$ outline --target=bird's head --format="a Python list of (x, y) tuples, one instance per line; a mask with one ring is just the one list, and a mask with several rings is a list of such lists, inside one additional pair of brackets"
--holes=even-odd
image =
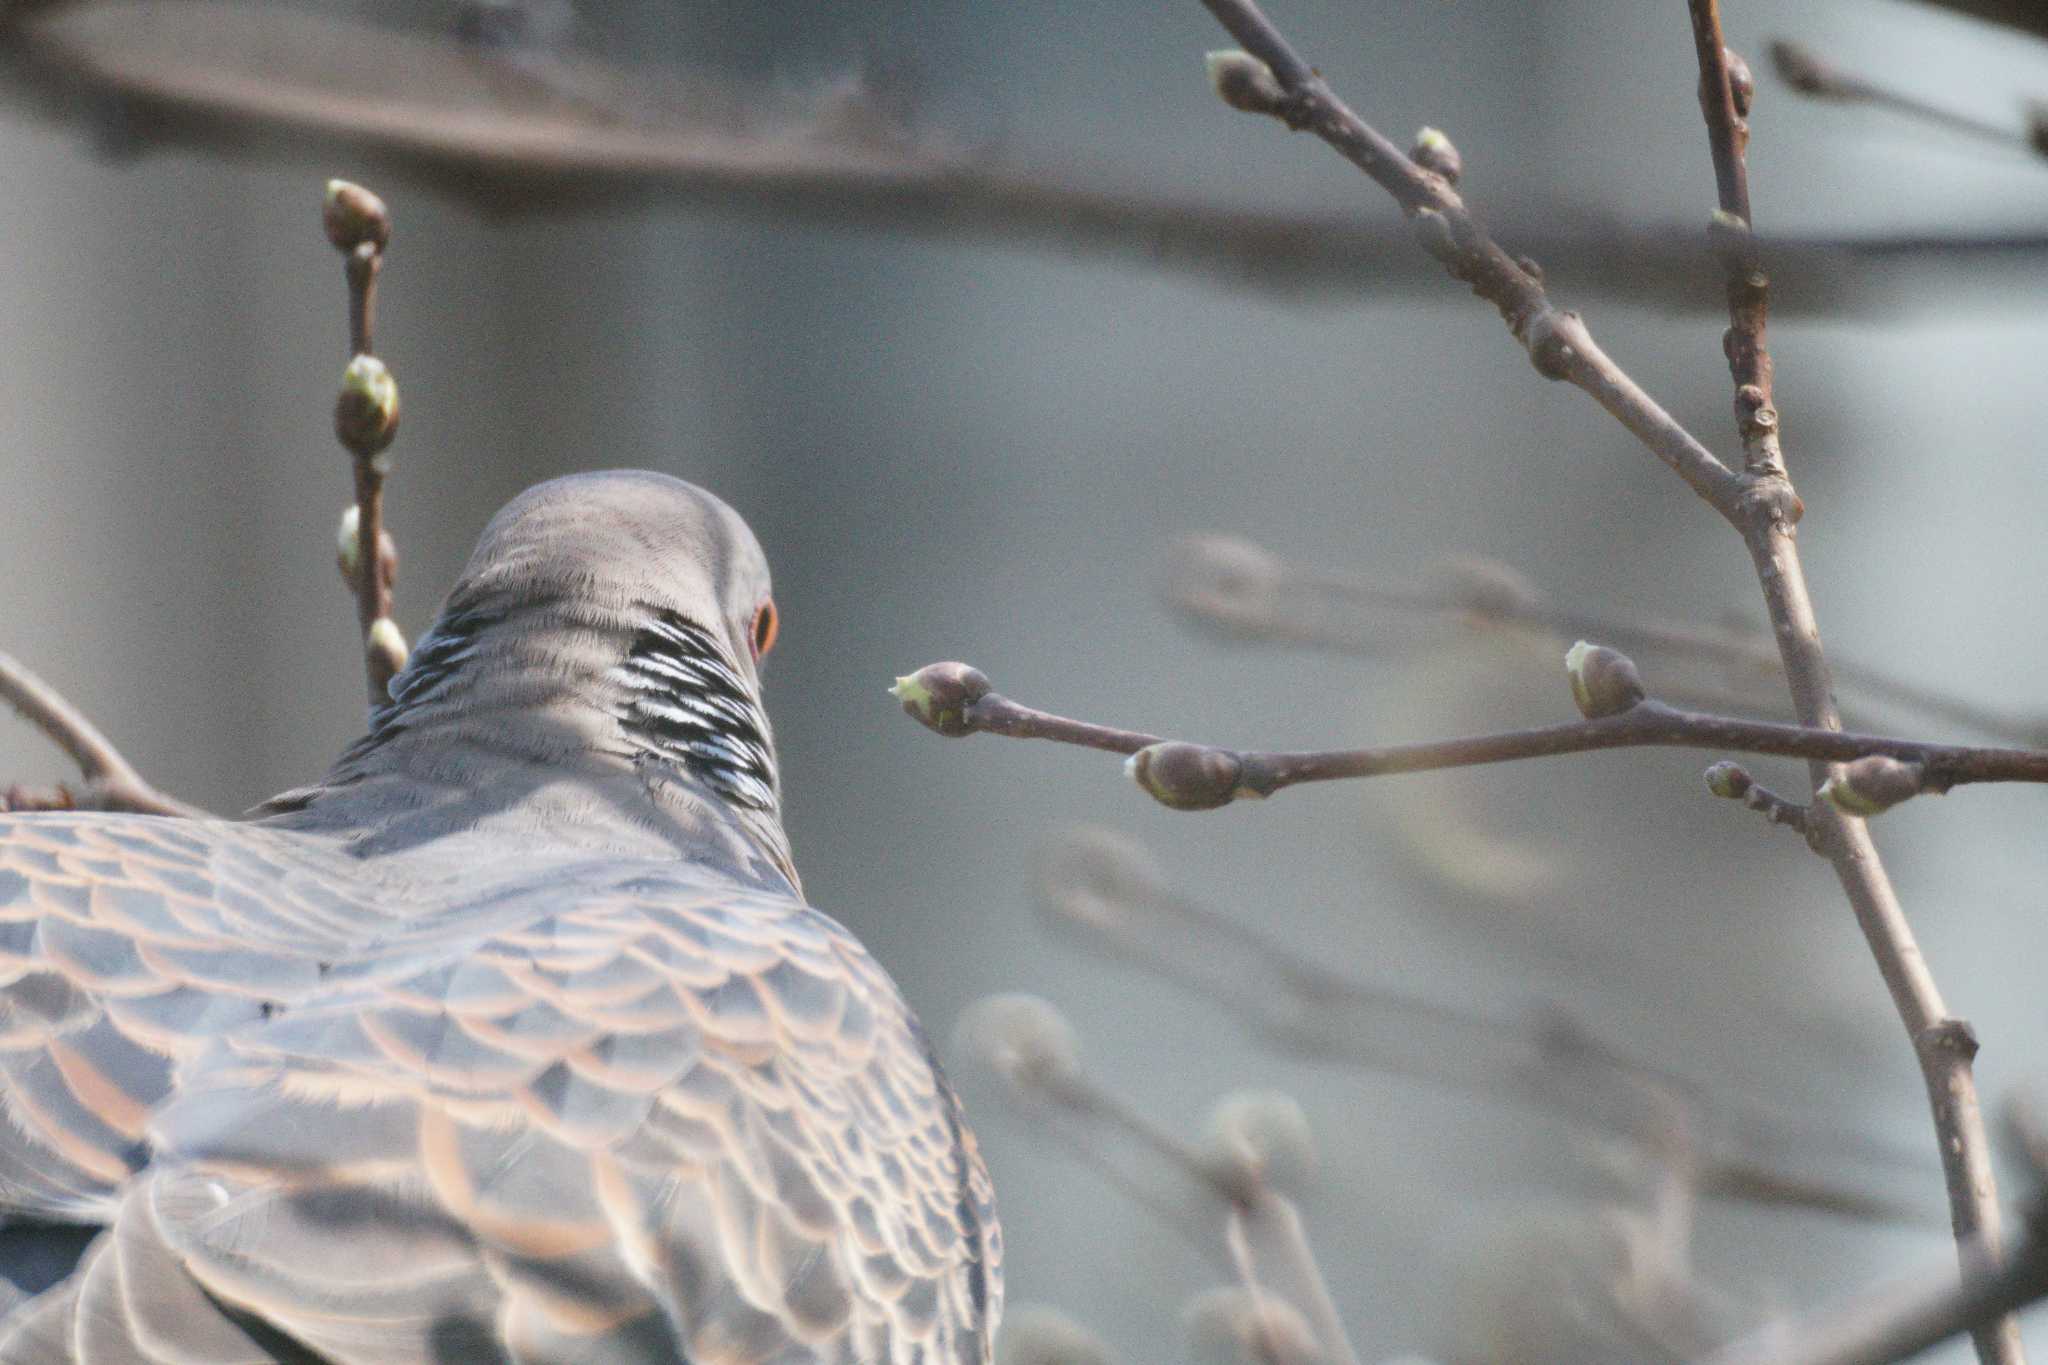
[(568, 837), (624, 840), (652, 831), (690, 854), (766, 864), (796, 883), (780, 821), (779, 779), (771, 730), (760, 697), (760, 663), (775, 641), (777, 622), (765, 554), (740, 515), (710, 493), (670, 476), (644, 471), (612, 471), (557, 478), (522, 493), (493, 517), (433, 626), (420, 638), (364, 739), (345, 754), (323, 791), (407, 783), (444, 794), (421, 803), (421, 816), (365, 841), (376, 850), (407, 846), (438, 825), (521, 822)]

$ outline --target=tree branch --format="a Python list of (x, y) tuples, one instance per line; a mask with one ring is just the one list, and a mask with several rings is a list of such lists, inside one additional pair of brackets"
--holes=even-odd
[(172, 817), (209, 818), (209, 813), (157, 791), (118, 751), (99, 729), (55, 690), (12, 657), (0, 653), (0, 696), (71, 758), (86, 779), (83, 792), (74, 794), (60, 786), (56, 800), (28, 802), (10, 797), (0, 808), (71, 807)]
[(1858, 796), (1887, 808), (1914, 794), (1943, 794), (1954, 786), (1985, 782), (2048, 782), (2048, 751), (1959, 745), (1844, 732), (1830, 727), (1781, 724), (1679, 709), (1640, 695), (1626, 705), (1578, 721), (1458, 738), (1344, 750), (1244, 752), (1075, 720), (1020, 704), (994, 691), (980, 671), (958, 663), (937, 663), (899, 680), (893, 690), (910, 716), (948, 738), (983, 733), (1050, 741), (1124, 754), (1134, 780), (1163, 804), (1186, 810), (1212, 809), (1244, 798), (1264, 798), (1301, 783), (1385, 776), (1622, 748), (1673, 747), (1768, 754), (1827, 764), (1869, 759), (1890, 760), (1893, 766), (1855, 775), (1824, 794), (1853, 804)]
[(355, 500), (344, 516), (339, 537), (340, 569), (356, 600), (370, 706), (374, 708), (389, 700), (389, 682), (404, 666), (408, 649), (392, 615), (397, 553), (383, 524), (384, 487), (390, 464), (388, 449), (397, 432), (400, 411), (397, 386), (387, 367), (374, 356), (376, 289), (391, 228), (389, 213), (379, 197), (349, 181), (329, 181), (323, 208), (323, 224), (330, 241), (345, 259), (351, 356), (334, 410), (337, 439), (351, 455)]

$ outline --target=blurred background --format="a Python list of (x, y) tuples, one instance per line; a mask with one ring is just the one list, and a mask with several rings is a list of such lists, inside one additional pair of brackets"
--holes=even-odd
[[(1160, 809), (1101, 754), (920, 731), (883, 688), (931, 659), (971, 660), (1016, 699), (1107, 723), (1250, 748), (1346, 746), (1569, 718), (1557, 641), (1398, 618), (1368, 654), (1235, 646), (1177, 620), (1158, 600), (1169, 546), (1190, 531), (1243, 535), (1293, 565), (1389, 587), (1430, 584), (1450, 557), (1489, 556), (1575, 611), (1699, 623), (1759, 618), (1748, 560), (1717, 518), (1577, 391), (1539, 381), (1490, 310), (1420, 268), (1389, 201), (1322, 146), (1220, 107), (1200, 63), (1224, 38), (1198, 4), (646, 0), (518, 11), (528, 40), (476, 39), (475, 6), (365, 3), (306, 8), (313, 20), (395, 26), (445, 64), (393, 70), (373, 44), (232, 26), (264, 12), (158, 0), (129, 7), (8, 5), (11, 112), (1, 123), (0, 644), (71, 696), (161, 788), (225, 813), (317, 775), (364, 722), (352, 610), (333, 572), (333, 528), (350, 486), (329, 420), (346, 344), (340, 265), (318, 226), (322, 182), (341, 174), (381, 191), (395, 214), (377, 340), (405, 395), (387, 516), (400, 546), (399, 619), (416, 637), (492, 511), (529, 482), (577, 469), (645, 465), (709, 485), (749, 517), (773, 561), (785, 628), (767, 680), (806, 888), (886, 962), (941, 1043), (978, 996), (1026, 990), (1058, 1005), (1095, 1079), (1165, 1127), (1192, 1136), (1222, 1094), (1277, 1089), (1301, 1102), (1320, 1155), (1297, 1189), (1334, 1295), (1365, 1359), (1596, 1359), (1578, 1299), (1613, 1289), (1601, 1210), (1634, 1200), (1596, 1145), (1541, 1107), (1442, 1083), (1315, 1063), (1252, 1038), (1221, 1005), (1052, 931), (1031, 889), (1060, 830), (1087, 822), (1139, 841), (1189, 896), (1328, 968), (1458, 1009), (1519, 1021), (1557, 1012), (1654, 1065), (1909, 1157), (1853, 1179), (1906, 1212), (1888, 1221), (1706, 1198), (1688, 1269), (1743, 1323), (1950, 1260), (1939, 1173), (1912, 1055), (1832, 876), (1796, 839), (1701, 789), (1708, 753), (1644, 752), (1306, 790), (1201, 816)], [(1811, 251), (1812, 273), (1780, 264), (1773, 340), (1788, 456), (1809, 510), (1800, 532), (1826, 639), (1837, 655), (2014, 717), (2045, 713), (2043, 375), (2048, 163), (2017, 148), (1791, 94), (1761, 59), (1771, 36), (2013, 129), (2048, 81), (2041, 40), (1911, 3), (1747, 0), (1728, 6), (1729, 41), (1758, 67), (1751, 174), (1759, 231), (1804, 239), (2022, 238), (1997, 250)], [(1550, 287), (1637, 379), (1726, 458), (1736, 454), (1712, 263), (1690, 244), (1714, 200), (1684, 6), (1616, 0), (1274, 0), (1272, 15), (1366, 117), (1398, 140), (1431, 123), (1463, 150), (1466, 194), (1507, 245), (1550, 242)], [(1337, 224), (1399, 259), (1287, 282), (1177, 257), (1171, 235), (1069, 233), (1056, 212), (1020, 240), (946, 221), (944, 187), (899, 216), (861, 195), (780, 198), (626, 173), (522, 195), (518, 163), (464, 158), (508, 108), (680, 139), (652, 92), (704, 81), (723, 125), (834, 156), (928, 150), (1096, 192)], [(1970, 788), (1887, 815), (1879, 838), (1950, 1007), (1977, 1026), (1987, 1101), (2048, 1079), (2041, 791)], [(1182, 1303), (1221, 1279), (1216, 1248), (1132, 1204), (1016, 1107), (967, 1048), (946, 1047), (1002, 1195), (1011, 1301), (1058, 1305), (1135, 1363), (1183, 1359)], [(123, 72), (233, 62), (258, 101), (315, 80), (345, 131), (291, 136), (122, 99), (75, 57), (119, 50)], [(0, 777), (41, 783), (69, 775), (34, 733), (0, 728)], [(459, 134), (428, 158), (344, 132), (406, 126), (412, 100)], [(1853, 720), (1941, 738), (1983, 735), (1845, 692)], [(1801, 1167), (1849, 1180), (1848, 1137), (1804, 1144)], [(1719, 685), (1711, 668), (1643, 658), (1650, 683)], [(591, 62), (661, 67), (661, 78), (588, 85)], [(805, 133), (852, 108), (884, 131)], [(1758, 777), (1797, 796), (1801, 770), (1759, 761)]]

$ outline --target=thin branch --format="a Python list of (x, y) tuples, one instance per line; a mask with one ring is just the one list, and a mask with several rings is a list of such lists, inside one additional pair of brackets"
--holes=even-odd
[[(1688, 0), (1696, 41), (1701, 93), (1720, 194), (1717, 241), (1726, 267), (1730, 320), (1724, 347), (1736, 389), (1736, 414), (1754, 487), (1780, 489), (1781, 499), (1769, 507), (1750, 500), (1729, 519), (1743, 535), (1764, 595), (1799, 720), (1805, 725), (1838, 731), (1842, 723), (1793, 531), (1801, 505), (1781, 459), (1766, 332), (1770, 285), (1753, 242), (1746, 170), (1749, 77), (1723, 41), (1717, 0)], [(1837, 802), (1816, 802), (1806, 823), (1809, 843), (1830, 862), (1856, 916), (1920, 1063), (1945, 1172), (1954, 1234), (1965, 1273), (1994, 1262), (2000, 1243), (2000, 1214), (1990, 1151), (1971, 1070), (1978, 1043), (1967, 1023), (1950, 1015), (1865, 824)], [(2022, 1365), (2025, 1357), (2016, 1318), (2009, 1315), (1978, 1325), (1972, 1336), (1984, 1365)], [(1810, 756), (1810, 775), (1822, 794), (1854, 786), (1855, 774), (1827, 755)]]
[(55, 690), (12, 657), (0, 653), (0, 697), (76, 762), (86, 782), (83, 791), (75, 794), (61, 788), (58, 800), (47, 804), (70, 807), (172, 817), (208, 818), (210, 813), (163, 794), (146, 781), (95, 725)]
[(1577, 721), (1465, 737), (1354, 749), (1301, 751), (1237, 751), (1076, 720), (1020, 704), (991, 689), (981, 672), (960, 664), (933, 664), (899, 681), (895, 690), (909, 715), (949, 738), (981, 733), (1057, 742), (1132, 756), (1131, 774), (1155, 799), (1179, 809), (1209, 809), (1241, 799), (1264, 798), (1297, 784), (1486, 765), (1610, 749), (1672, 747), (1766, 754), (1832, 764), (1878, 757), (1912, 769), (1909, 791), (1884, 790), (1890, 805), (1910, 794), (1945, 792), (1958, 785), (1987, 782), (2048, 782), (2048, 751), (1946, 744), (1686, 711), (1643, 696), (1624, 708)]
[[(1211, 55), (1211, 78), (1226, 103), (1313, 131), (1390, 193), (1414, 221), (1424, 248), (1497, 308), (1542, 375), (1570, 380), (1588, 392), (1741, 532), (1759, 580), (1800, 723), (1809, 730), (1839, 731), (1840, 717), (1793, 531), (1805, 509), (1781, 463), (1764, 331), (1769, 282), (1757, 266), (1736, 104), (1738, 92), (1713, 0), (1691, 0), (1707, 100), (1720, 110), (1708, 119), (1721, 200), (1715, 242), (1728, 269), (1731, 324), (1727, 344), (1746, 459), (1740, 475), (1719, 461), (1594, 347), (1581, 322), (1550, 304), (1537, 273), (1499, 248), (1476, 222), (1442, 176), (1404, 155), (1344, 105), (1250, 0), (1203, 0), (1206, 6), (1247, 51)], [(1817, 803), (1809, 819), (1810, 839), (1833, 865), (1917, 1053), (1930, 1097), (1959, 1249), (1997, 1245), (1998, 1212), (1988, 1150), (1969, 1066), (1975, 1043), (1966, 1025), (1949, 1016), (1865, 826), (1830, 803)], [(1164, 752), (1152, 768), (1205, 795), (1235, 781), (1228, 762), (1196, 750)], [(2010, 1365), (2021, 1359), (2016, 1328), (2009, 1322), (1979, 1337), (1982, 1358)], [(1852, 778), (1818, 751), (1808, 762), (1817, 789), (1839, 791)]]
[(351, 455), (355, 501), (344, 518), (340, 539), (341, 569), (356, 600), (369, 700), (373, 708), (388, 701), (390, 680), (403, 668), (407, 650), (392, 615), (396, 554), (383, 523), (384, 487), (390, 465), (388, 451), (399, 423), (398, 388), (387, 367), (373, 354), (377, 283), (392, 227), (382, 199), (360, 186), (338, 180), (328, 182), (322, 222), (330, 241), (343, 256), (348, 293), (350, 359), (335, 408), (337, 439)]
[(1526, 258), (1513, 257), (1493, 240), (1444, 176), (1419, 164), (1352, 111), (1296, 52), (1252, 0), (1202, 0), (1205, 5), (1247, 52), (1212, 54), (1210, 75), (1224, 101), (1241, 110), (1273, 116), (1293, 129), (1312, 131), (1387, 191), (1409, 217), (1421, 245), (1455, 277), (1493, 305), (1541, 375), (1579, 386), (1619, 420), (1705, 500), (1732, 519), (1741, 517), (1752, 487), (1711, 453), (1600, 350), (1579, 315), (1557, 308), (1546, 293), (1541, 270)]
[(1767, 823), (1788, 828), (1804, 837), (1809, 835), (1809, 807), (1805, 804), (1788, 799), (1755, 781), (1752, 775), (1739, 764), (1725, 761), (1711, 765), (1704, 776), (1709, 790), (1715, 796), (1741, 801), (1747, 808), (1763, 815)]
[(1846, 72), (1799, 45), (1783, 40), (1771, 43), (1769, 52), (1778, 76), (1797, 93), (1820, 100), (1880, 108), (1922, 124), (2040, 157), (2048, 157), (2048, 123), (2037, 108), (2024, 129), (1983, 119), (1936, 104), (1875, 78)]

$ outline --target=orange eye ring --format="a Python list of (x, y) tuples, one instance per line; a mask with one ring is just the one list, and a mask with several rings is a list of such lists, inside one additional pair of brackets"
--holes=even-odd
[(767, 655), (775, 644), (779, 631), (779, 615), (772, 599), (763, 601), (755, 612), (749, 634), (749, 639), (754, 660), (757, 662)]

